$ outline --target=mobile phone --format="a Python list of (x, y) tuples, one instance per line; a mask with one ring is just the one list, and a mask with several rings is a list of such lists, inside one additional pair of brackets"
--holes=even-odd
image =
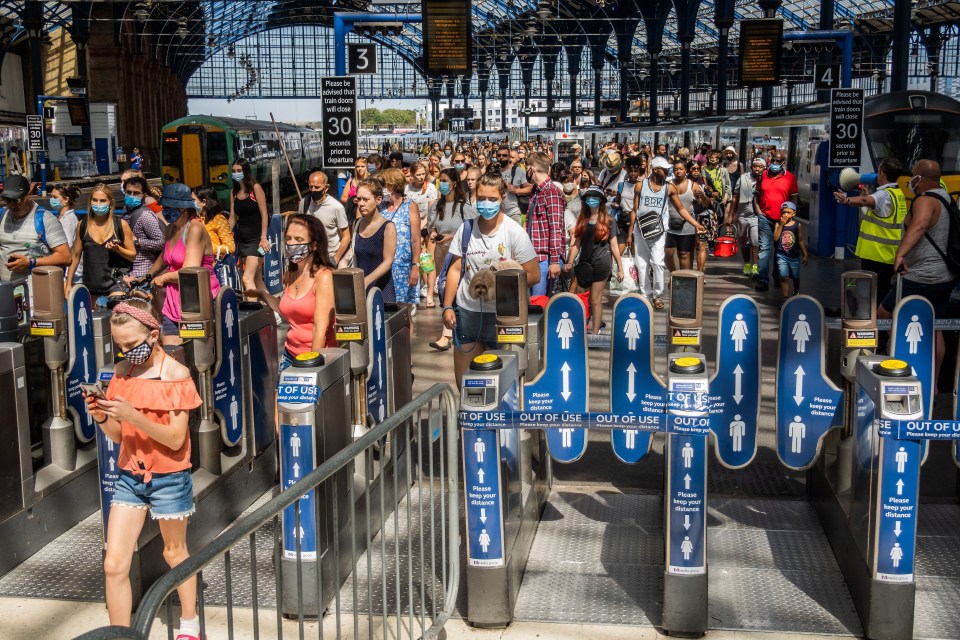
[(265, 252), (263, 248), (262, 247), (258, 247), (258, 252), (260, 256), (265, 256)]
[(87, 396), (92, 396), (98, 399), (106, 400), (105, 392), (99, 381), (94, 383), (87, 383), (81, 382), (80, 387), (83, 393)]

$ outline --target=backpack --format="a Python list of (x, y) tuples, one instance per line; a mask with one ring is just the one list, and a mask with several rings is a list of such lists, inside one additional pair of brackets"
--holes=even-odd
[[(34, 224), (35, 222), (35, 231), (38, 236), (41, 243), (46, 246), (48, 250), (52, 248), (47, 243), (45, 226), (43, 220), (44, 215), (47, 214), (53, 215), (52, 212), (48, 212), (42, 207), (38, 205), (35, 215)], [(5, 207), (0, 214), (0, 223), (1, 225), (9, 209)]]
[[(949, 217), (949, 224), (947, 238), (947, 247), (953, 249), (948, 253), (941, 249), (932, 239), (928, 232), (924, 232), (924, 236), (940, 256), (949, 269), (955, 274), (960, 274), (960, 257), (955, 250), (960, 244), (960, 210), (950, 197), (946, 199), (937, 194), (925, 192), (916, 197), (928, 196), (937, 200), (947, 209)], [(911, 202), (911, 211), (913, 206)]]
[[(518, 195), (517, 198), (520, 209), (523, 214), (527, 214), (528, 212), (530, 197), (529, 195), (523, 196)], [(515, 178), (516, 173), (519, 168), (515, 163), (511, 171), (510, 183), (512, 184)]]
[[(454, 255), (448, 252), (442, 267), (438, 272), (436, 284), (436, 290), (442, 299), (445, 289), (448, 270), (452, 262)], [(473, 220), (464, 220), (461, 238), (461, 259), (465, 259), (473, 226)]]

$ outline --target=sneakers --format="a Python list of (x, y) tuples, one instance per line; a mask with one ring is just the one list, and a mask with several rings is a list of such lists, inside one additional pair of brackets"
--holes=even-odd
[(758, 265), (756, 264), (752, 264), (751, 274), (754, 278), (758, 277), (759, 270), (758, 269)]
[(743, 275), (751, 275), (754, 273), (753, 269), (754, 265), (752, 265), (749, 263), (745, 263), (743, 269)]

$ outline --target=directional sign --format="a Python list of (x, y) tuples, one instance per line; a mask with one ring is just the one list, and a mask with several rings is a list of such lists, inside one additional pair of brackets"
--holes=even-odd
[(717, 351), (718, 355), (716, 372), (710, 382), (711, 406), (710, 426), (714, 437), (716, 455), (721, 464), (730, 469), (743, 468), (751, 462), (757, 452), (757, 433), (760, 405), (761, 338), (758, 306), (753, 299), (741, 294), (727, 299), (721, 306)]
[(244, 419), (243, 391), (241, 371), (241, 347), (237, 295), (231, 288), (221, 288), (216, 300), (218, 322), (217, 341), (218, 345), (219, 365), (213, 376), (214, 409), (220, 415), (222, 439), (227, 446), (235, 446), (243, 435)]
[(68, 408), (75, 426), (76, 435), (80, 441), (85, 443), (91, 441), (95, 436), (96, 431), (93, 419), (87, 411), (80, 387), (81, 382), (92, 383), (97, 377), (96, 352), (92, 319), (93, 308), (89, 291), (82, 284), (72, 287), (67, 300), (67, 320), (70, 356), (65, 381)]
[(377, 74), (377, 54), (376, 45), (372, 43), (347, 43), (347, 70), (349, 75), (370, 74)]
[(898, 440), (882, 437), (880, 441), (880, 459), (879, 480), (880, 492), (876, 539), (874, 547), (874, 563), (875, 579), (884, 582), (913, 582), (919, 484), (920, 463), (922, 454), (920, 442), (909, 440)]
[[(585, 312), (583, 304), (579, 297), (568, 293), (562, 293), (551, 298), (545, 310), (545, 344), (543, 369), (536, 379), (525, 385), (525, 409), (532, 411), (543, 411), (577, 413), (586, 412), (589, 405), (589, 382), (588, 377)], [(586, 452), (587, 436), (585, 429), (578, 428), (572, 423), (547, 432), (548, 448), (554, 459), (560, 462), (571, 462), (577, 460)]]
[[(936, 383), (934, 375), (935, 365), (935, 346), (934, 311), (930, 301), (919, 296), (909, 296), (900, 300), (893, 313), (891, 356), (907, 363), (921, 383), (921, 391), (924, 416), (929, 418), (932, 414)], [(925, 462), (928, 449), (927, 444), (923, 442), (921, 462)]]
[[(279, 432), (280, 440), (280, 461), (281, 489), (285, 490), (300, 480), (315, 468), (314, 425), (299, 425), (281, 424)], [(297, 558), (297, 538), (299, 538), (301, 559), (317, 559), (317, 540), (314, 491), (310, 491), (303, 495), (297, 502), (284, 509), (282, 517), (284, 558)], [(298, 503), (300, 508), (299, 527), (297, 522), (295, 509)]]
[(819, 302), (808, 296), (800, 295), (790, 299), (781, 310), (776, 393), (777, 454), (784, 465), (795, 470), (807, 469), (815, 463), (821, 447), (823, 437), (832, 429), (841, 426), (843, 418), (843, 392), (828, 379), (824, 370), (824, 330), (823, 309)]
[(835, 168), (854, 167), (859, 166), (861, 158), (864, 106), (864, 89), (835, 88), (831, 90), (829, 168)]
[[(646, 298), (635, 294), (628, 294), (620, 297), (614, 307), (613, 318), (613, 330), (610, 348), (610, 374), (611, 388), (610, 409), (612, 414), (663, 414), (665, 410), (664, 384), (655, 371), (652, 308)], [(638, 429), (612, 430), (611, 441), (615, 455), (623, 462), (633, 464), (640, 461), (648, 454), (653, 434)]]
[[(103, 540), (105, 545), (111, 503), (115, 485), (120, 476), (119, 459), (120, 445), (108, 439), (99, 427), (96, 427), (96, 434), (101, 510), (102, 530)], [(98, 378), (106, 389), (113, 376), (112, 364), (110, 369), (101, 371)]]
[(281, 215), (275, 214), (270, 217), (267, 230), (270, 245), (270, 249), (265, 255), (263, 264), (265, 285), (270, 293), (278, 296), (283, 290), (283, 266), (282, 249), (283, 223)]
[(668, 573), (678, 575), (691, 575), (706, 573), (706, 493), (707, 445), (705, 437), (693, 435), (671, 434), (667, 436), (667, 484), (668, 514), (667, 519), (666, 564)]
[(43, 116), (39, 115), (27, 115), (28, 140), (27, 151), (44, 151), (46, 148), (45, 129)]
[(385, 314), (382, 291), (374, 286), (367, 294), (367, 316), (370, 320), (371, 330), (369, 339), (370, 347), (370, 362), (366, 381), (367, 397), (367, 411), (373, 417), (375, 425), (386, 419), (387, 401), (387, 370), (389, 363), (387, 357), (386, 340)]
[(504, 564), (502, 501), (500, 467), (500, 443), (497, 430), (472, 430), (466, 429), (461, 432), (463, 450), (466, 515), (467, 553), (469, 565), (479, 567), (498, 567)]

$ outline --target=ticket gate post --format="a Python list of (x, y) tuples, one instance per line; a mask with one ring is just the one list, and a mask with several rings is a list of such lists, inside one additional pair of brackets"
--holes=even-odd
[[(278, 385), (281, 490), (286, 490), (351, 442), (349, 407), (342, 399), (350, 393), (351, 375), (348, 351), (341, 349), (324, 349), (320, 353), (310, 352), (297, 356), (290, 367), (280, 374)], [(354, 482), (349, 467), (304, 496), (282, 513), (282, 552), (279, 569), (281, 577), (281, 611), (283, 616), (320, 616), (350, 573), (350, 566), (334, 566), (334, 538), (357, 534), (352, 528), (349, 512), (355, 508), (347, 496), (347, 482)], [(339, 557), (341, 565), (352, 557), (347, 552)], [(349, 548), (349, 540), (345, 540), (342, 548)], [(334, 531), (335, 522), (341, 531)]]
[(665, 560), (662, 625), (670, 635), (698, 637), (707, 631), (708, 575), (707, 570), (707, 460), (710, 425), (709, 382), (704, 355), (694, 352), (701, 344), (703, 284), (703, 274), (692, 271), (677, 271), (672, 274), (669, 331), (672, 345), (680, 351), (668, 354), (667, 401), (667, 431), (665, 449), (665, 477), (664, 522)]
[[(490, 414), (484, 414), (485, 428), (468, 428), (461, 422), (467, 546), (467, 620), (473, 626), (494, 628), (507, 626), (511, 621), (522, 577), (536, 525), (534, 517), (533, 531), (524, 531), (522, 524), (522, 509), (512, 507), (521, 500), (520, 489), (519, 440), (516, 429), (496, 429), (507, 425), (489, 423)], [(461, 416), (469, 419), (471, 412), (502, 412), (502, 417), (519, 409), (519, 377), (518, 354), (506, 351), (491, 351), (476, 357), (463, 375), (461, 395)]]
[[(351, 415), (354, 438), (359, 438), (369, 428), (368, 417), (367, 379), (371, 363), (369, 337), (367, 306), (364, 282), (364, 272), (357, 268), (337, 269), (333, 274), (336, 321), (335, 334), (339, 347), (348, 351), (348, 360), (351, 372), (351, 390), (352, 402)], [(379, 340), (386, 340), (382, 331), (382, 316), (379, 321), (381, 330), (375, 335)]]

